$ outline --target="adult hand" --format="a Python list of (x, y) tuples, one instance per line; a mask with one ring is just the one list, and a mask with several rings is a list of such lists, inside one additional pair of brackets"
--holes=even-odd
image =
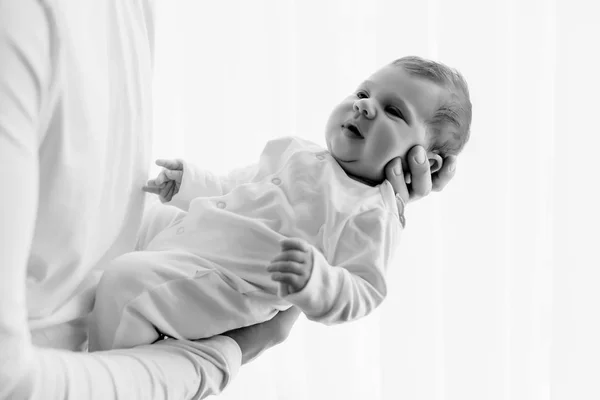
[(242, 352), (242, 364), (245, 364), (252, 360), (266, 350), (274, 346), (283, 342), (288, 336), (300, 313), (300, 309), (294, 306), (287, 310), (280, 312), (270, 320), (265, 322), (242, 328), (236, 329), (222, 334), (235, 340)]
[(447, 156), (443, 161), (442, 167), (435, 173), (431, 174), (429, 162), (427, 160), (426, 152), (422, 146), (417, 145), (410, 150), (406, 158), (407, 166), (408, 171), (404, 171), (400, 157), (395, 158), (388, 163), (386, 167), (386, 177), (391, 184), (398, 198), (398, 209), (403, 224), (404, 205), (408, 203), (419, 199), (426, 196), (432, 191), (440, 191), (448, 184), (455, 174), (456, 160), (456, 156)]

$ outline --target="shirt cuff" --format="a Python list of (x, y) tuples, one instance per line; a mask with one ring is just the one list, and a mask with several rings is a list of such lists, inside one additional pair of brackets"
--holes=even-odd
[(216, 345), (221, 351), (228, 365), (230, 373), (230, 381), (237, 375), (242, 363), (242, 354), (241, 349), (235, 340), (227, 336), (219, 335), (206, 340), (214, 341)]

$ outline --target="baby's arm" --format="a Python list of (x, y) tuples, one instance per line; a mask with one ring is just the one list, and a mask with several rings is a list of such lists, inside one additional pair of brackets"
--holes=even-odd
[[(297, 144), (298, 139), (291, 137), (283, 137), (268, 141), (260, 157), (260, 162), (246, 167), (233, 169), (226, 175), (217, 175), (188, 162), (181, 160), (161, 160), (157, 164), (174, 171), (168, 172), (164, 170), (161, 173), (165, 179), (158, 182), (150, 180), (144, 191), (159, 194), (161, 189), (172, 196), (162, 201), (188, 212), (191, 200), (200, 197), (207, 197), (222, 196), (228, 193), (237, 186), (251, 182), (260, 176), (278, 170), (287, 159), (286, 152), (289, 147)], [(175, 190), (166, 190), (162, 188), (156, 188), (156, 183), (162, 184), (164, 180), (171, 180), (180, 179), (180, 184), (171, 185)], [(167, 166), (161, 163), (173, 163)], [(168, 177), (169, 173), (174, 177)], [(155, 186), (152, 190), (149, 186)]]
[(284, 296), (301, 291), (306, 285), (312, 274), (313, 266), (312, 246), (305, 241), (297, 238), (295, 239), (285, 239), (280, 242), (281, 247), (281, 251), (271, 262), (267, 269), (271, 274), (272, 280), (280, 282), (280, 294)]
[(172, 160), (166, 160), (160, 159), (155, 161), (156, 165), (163, 167), (163, 169), (156, 178), (149, 180), (142, 190), (149, 193), (157, 194), (162, 203), (169, 202), (174, 195), (178, 193), (181, 185), (183, 173), (183, 163), (180, 159)]
[(146, 192), (157, 194), (163, 202), (187, 211), (192, 200), (198, 197), (220, 196), (228, 193), (235, 187), (244, 183), (250, 182), (257, 172), (259, 165), (252, 165), (247, 167), (234, 169), (226, 175), (219, 176), (186, 161), (179, 159), (175, 160), (157, 160), (156, 164), (164, 168), (156, 178), (148, 181), (147, 185), (142, 188)]
[[(317, 249), (309, 245), (312, 261), (304, 264), (306, 269), (312, 269), (307, 282), (298, 292), (288, 293), (294, 289), (293, 282), (277, 278), (282, 270), (272, 271), (274, 263), (268, 269), (274, 274), (273, 279), (287, 284), (282, 286), (281, 296), (301, 309), (309, 319), (330, 325), (358, 319), (372, 312), (385, 298), (387, 291), (384, 277), (385, 269), (391, 261), (401, 230), (397, 217), (385, 210), (376, 209), (364, 212), (349, 219), (337, 239), (333, 238), (325, 245), (325, 252), (329, 255), (331, 265)], [(296, 282), (302, 282), (301, 278)]]

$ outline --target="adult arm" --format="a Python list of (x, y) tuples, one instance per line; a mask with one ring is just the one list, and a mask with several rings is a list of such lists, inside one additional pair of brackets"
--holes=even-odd
[(10, 192), (0, 198), (0, 399), (165, 399), (202, 398), (222, 390), (235, 374), (240, 364), (240, 349), (232, 339), (223, 336), (197, 342), (173, 341), (128, 350), (89, 354), (81, 354), (52, 349), (44, 349), (33, 346), (28, 328), (26, 296), (26, 267), (33, 234), (38, 198), (38, 159), (40, 111), (44, 105), (51, 69), (48, 36), (49, 25), (43, 7), (34, 0), (0, 0), (0, 171), (18, 171), (19, 179), (12, 183)]
[[(285, 311), (278, 312), (275, 317), (265, 322), (233, 330), (224, 333), (222, 334), (235, 340), (238, 344), (242, 352), (242, 364), (245, 364), (253, 360), (269, 348), (281, 343), (289, 336), (290, 332), (300, 313), (300, 309), (294, 306)], [(261, 342), (261, 346), (256, 344)]]

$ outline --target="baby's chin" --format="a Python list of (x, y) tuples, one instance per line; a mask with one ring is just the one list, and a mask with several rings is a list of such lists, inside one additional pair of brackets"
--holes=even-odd
[(350, 178), (370, 186), (377, 186), (385, 181), (385, 177), (383, 172), (374, 176), (372, 174), (368, 174), (355, 167), (354, 163), (346, 163), (337, 161), (338, 163)]

